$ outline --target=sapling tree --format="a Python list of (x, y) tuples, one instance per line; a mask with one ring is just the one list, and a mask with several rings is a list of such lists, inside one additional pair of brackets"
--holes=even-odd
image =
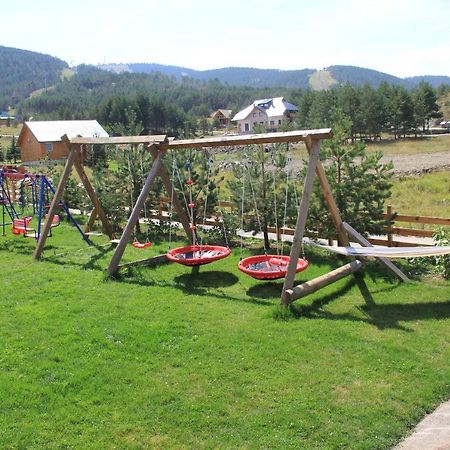
[[(334, 111), (333, 116), (334, 121), (332, 126), (334, 137), (330, 140), (322, 141), (321, 158), (325, 172), (330, 183), (333, 195), (341, 214), (342, 220), (347, 222), (363, 234), (374, 234), (382, 232), (382, 227), (386, 222), (383, 216), (385, 202), (390, 196), (391, 191), (392, 163), (384, 164), (381, 161), (382, 156), (381, 152), (368, 153), (363, 142), (349, 143), (349, 131), (351, 127), (351, 122), (341, 111)], [(317, 179), (315, 182), (308, 215), (308, 230), (318, 232), (320, 237), (332, 237), (336, 236), (336, 230), (318, 183)], [(305, 167), (303, 174), (307, 173)]]

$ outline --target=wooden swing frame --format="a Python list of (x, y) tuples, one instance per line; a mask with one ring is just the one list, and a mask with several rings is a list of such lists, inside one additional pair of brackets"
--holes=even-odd
[[(102, 223), (105, 232), (112, 238), (112, 228), (107, 219), (99, 199), (83, 167), (82, 160), (83, 146), (95, 144), (105, 145), (112, 144), (144, 144), (152, 155), (153, 163), (120, 238), (107, 270), (109, 276), (114, 276), (119, 269), (122, 257), (156, 177), (160, 177), (169, 196), (173, 188), (169, 173), (162, 160), (163, 155), (167, 150), (196, 149), (245, 145), (304, 142), (309, 155), (308, 165), (290, 255), (290, 259), (281, 294), (281, 302), (286, 306), (299, 299), (361, 269), (364, 263), (351, 257), (350, 262), (321, 276), (294, 287), (294, 280), (296, 273), (296, 263), (300, 255), (314, 179), (317, 174), (322, 192), (335, 226), (340, 244), (346, 246), (350, 246), (350, 237), (363, 246), (372, 246), (369, 242), (349, 225), (343, 222), (319, 157), (322, 139), (331, 139), (333, 135), (331, 128), (233, 136), (209, 137), (197, 139), (178, 140), (170, 139), (165, 135), (112, 137), (104, 138), (87, 138), (77, 137), (70, 140), (66, 135), (61, 138), (70, 152), (54, 196), (42, 231), (33, 256), (37, 260), (41, 259), (47, 237), (71, 171), (74, 166), (94, 206), (87, 227), (91, 227), (97, 215)], [(178, 198), (174, 196), (173, 206), (187, 236), (192, 239), (189, 220)], [(377, 258), (383, 263), (403, 282), (409, 279), (391, 261), (384, 258)], [(164, 254), (152, 258), (140, 261), (141, 265), (153, 265), (153, 260), (157, 263), (163, 262)]]

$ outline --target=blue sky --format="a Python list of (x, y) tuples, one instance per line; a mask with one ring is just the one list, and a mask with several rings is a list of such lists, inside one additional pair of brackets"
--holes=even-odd
[(72, 64), (114, 62), (151, 62), (203, 69), (236, 66), (285, 69), (322, 68), (335, 64), (355, 65), (387, 72), (401, 77), (428, 74), (450, 76), (450, 0), (430, 0), (426, 2), (417, 0), (224, 0), (89, 0), (17, 0), (5, 2), (2, 6), (2, 21), (0, 45), (31, 50), (56, 56)]

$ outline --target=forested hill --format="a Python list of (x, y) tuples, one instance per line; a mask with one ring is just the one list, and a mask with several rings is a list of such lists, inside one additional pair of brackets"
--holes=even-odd
[(444, 84), (450, 84), (450, 76), (418, 76), (406, 78), (401, 78), (382, 72), (365, 68), (343, 65), (334, 65), (319, 71), (313, 69), (287, 70), (266, 69), (235, 67), (216, 69), (201, 71), (183, 67), (157, 64), (137, 63), (131, 64), (102, 64), (99, 68), (115, 72), (147, 73), (160, 72), (166, 75), (174, 77), (179, 80), (185, 77), (201, 80), (215, 79), (226, 84), (240, 86), (246, 86), (258, 88), (271, 87), (280, 87), (305, 89), (309, 87), (318, 90), (349, 83), (355, 86), (361, 86), (367, 83), (376, 89), (383, 82), (408, 88), (416, 87), (422, 81), (426, 81), (434, 87)]
[(43, 88), (54, 85), (60, 78), (63, 69), (67, 68), (68, 64), (61, 60), (51, 56), (29, 51), (8, 47), (0, 46), (0, 110), (6, 110), (10, 107), (14, 107), (18, 102), (29, 95), (34, 91)]

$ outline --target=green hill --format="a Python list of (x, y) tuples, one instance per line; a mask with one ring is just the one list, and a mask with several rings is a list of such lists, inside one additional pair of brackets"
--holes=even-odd
[(30, 51), (7, 47), (0, 46), (0, 110), (5, 110), (16, 105), (20, 101), (27, 97), (34, 91), (53, 85), (60, 79), (60, 75), (63, 70), (68, 67), (67, 63), (54, 57)]

